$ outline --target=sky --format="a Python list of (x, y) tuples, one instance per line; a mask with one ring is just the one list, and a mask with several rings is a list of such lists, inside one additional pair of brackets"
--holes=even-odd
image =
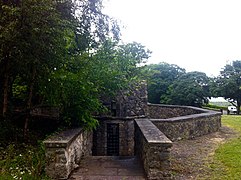
[(166, 62), (171, 64), (175, 64), (189, 71), (197, 71), (204, 72), (209, 76), (217, 76), (224, 66), (228, 63), (230, 64), (233, 60), (241, 60), (241, 0), (104, 0), (104, 12), (110, 16), (115, 18), (125, 27), (121, 29), (123, 42), (137, 42), (142, 44), (152, 51), (152, 55), (148, 62), (149, 64), (152, 63)]

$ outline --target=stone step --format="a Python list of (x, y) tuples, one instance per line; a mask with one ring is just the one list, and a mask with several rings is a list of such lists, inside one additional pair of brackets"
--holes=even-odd
[(133, 156), (92, 156), (82, 160), (78, 169), (75, 170), (72, 174), (69, 179), (72, 180), (125, 180), (145, 180), (144, 170), (143, 169), (140, 161), (137, 157)]

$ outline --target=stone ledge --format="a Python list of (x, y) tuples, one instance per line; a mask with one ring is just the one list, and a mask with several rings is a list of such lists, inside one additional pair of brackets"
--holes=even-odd
[(46, 140), (44, 141), (45, 147), (46, 170), (46, 174), (53, 179), (67, 179), (69, 175), (78, 165), (81, 159), (85, 156), (89, 156), (93, 153), (91, 152), (92, 146), (92, 132), (89, 132), (85, 131), (81, 128), (77, 128), (75, 129), (70, 129), (54, 135), (50, 137)]
[(150, 119), (151, 122), (172, 122), (183, 121), (187, 121), (191, 119), (202, 118), (207, 117), (220, 116), (221, 114), (220, 112), (210, 111), (206, 110), (208, 111), (203, 113), (198, 114), (186, 115), (187, 116), (174, 117), (166, 119)]
[(137, 118), (135, 121), (143, 134), (144, 137), (148, 143), (155, 143), (168, 144), (172, 144), (172, 141), (171, 141), (156, 127), (150, 120), (146, 119), (141, 119), (137, 120)]
[(81, 133), (83, 129), (81, 128), (74, 128), (76, 129), (71, 129), (61, 132), (50, 137), (42, 143), (46, 144), (45, 145), (45, 147), (54, 147), (52, 148), (57, 147), (55, 148), (65, 147), (69, 146), (74, 139)]
[(149, 115), (148, 118), (153, 119), (168, 119), (178, 117), (186, 116), (191, 115), (195, 115), (209, 113), (221, 113), (219, 112), (211, 111), (209, 110), (196, 107), (188, 106), (171, 105), (155, 104), (150, 104), (149, 102), (148, 107), (149, 111)]
[(148, 119), (138, 119), (140, 120), (135, 120), (135, 149), (136, 155), (138, 155), (143, 163), (143, 167), (147, 176), (148, 180), (165, 179), (170, 177), (169, 175), (167, 178), (167, 170), (170, 166), (170, 149), (172, 146), (172, 142)]

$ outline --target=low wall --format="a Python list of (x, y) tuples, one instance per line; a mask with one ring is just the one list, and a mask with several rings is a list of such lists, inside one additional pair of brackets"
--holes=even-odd
[(174, 117), (185, 116), (195, 114), (203, 113), (203, 111), (202, 109), (188, 106), (184, 106), (170, 105), (152, 104), (148, 104), (149, 114), (149, 118), (154, 119), (165, 119)]
[(82, 128), (76, 128), (78, 129), (73, 129), (62, 132), (51, 137), (44, 141), (45, 146), (46, 158), (46, 174), (52, 178), (55, 179), (67, 179), (69, 175), (78, 165), (82, 157), (91, 155), (92, 141), (92, 132), (88, 132), (81, 129)]
[(173, 141), (175, 141), (183, 139), (189, 139), (207, 134), (218, 131), (220, 129), (221, 125), (221, 113), (217, 112), (210, 111), (204, 113), (178, 117), (166, 119), (150, 119), (156, 126), (159, 130), (163, 132), (167, 137)]
[(172, 147), (172, 143), (152, 122), (147, 119), (138, 119), (140, 120), (135, 120), (135, 154), (139, 156), (143, 164), (144, 169), (148, 179), (164, 179), (168, 177), (168, 172), (167, 174), (165, 170), (169, 169), (170, 163), (169, 159), (170, 157), (170, 148)]

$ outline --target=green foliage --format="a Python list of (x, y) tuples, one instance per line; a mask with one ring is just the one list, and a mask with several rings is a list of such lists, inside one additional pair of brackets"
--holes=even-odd
[(43, 144), (39, 144), (38, 148), (28, 145), (22, 144), (17, 145), (11, 144), (5, 149), (0, 149), (1, 154), (0, 165), (0, 178), (3, 179), (32, 179), (36, 180), (41, 179), (48, 179), (48, 177), (44, 175), (44, 169), (45, 161), (44, 163), (45, 156), (44, 151)]
[(125, 44), (120, 45), (116, 42), (109, 40), (107, 40), (100, 48), (91, 54), (87, 53), (75, 56), (65, 63), (63, 67), (54, 71), (48, 81), (48, 86), (41, 89), (46, 100), (46, 102), (54, 104), (63, 108), (62, 110), (65, 121), (72, 125), (80, 125), (91, 128), (95, 127), (97, 125), (97, 121), (92, 118), (92, 114), (100, 112), (104, 109), (101, 104), (101, 98), (113, 95), (119, 90), (127, 87), (131, 81), (137, 81), (141, 72), (141, 67), (137, 66), (149, 57), (149, 51), (144, 49), (144, 47), (136, 43), (123, 45)]
[(227, 126), (236, 130), (239, 135), (239, 137), (229, 140), (228, 142), (221, 145), (219, 147), (215, 152), (214, 157), (214, 161), (211, 165), (210, 167), (211, 167), (213, 171), (211, 179), (240, 179), (241, 175), (240, 169), (241, 167), (241, 136), (240, 138), (241, 132), (241, 117), (239, 116), (230, 116), (224, 115), (226, 116), (222, 116), (222, 121), (223, 125)]
[(185, 74), (184, 74), (177, 79), (169, 88), (167, 94), (167, 95), (164, 100), (165, 101), (169, 104), (188, 105), (201, 107), (204, 104), (208, 102), (207, 97), (209, 97), (208, 84), (209, 80), (205, 73), (199, 72), (190, 72)]
[(19, 106), (26, 112), (29, 112), (32, 107), (46, 105), (59, 107), (61, 111), (61, 117), (66, 124), (71, 126), (80, 125), (90, 128), (97, 126), (97, 121), (91, 116), (105, 108), (101, 106), (100, 98), (109, 94), (113, 94), (124, 87), (128, 87), (128, 82), (137, 80), (141, 69), (140, 65), (150, 56), (150, 51), (145, 49), (141, 44), (137, 43), (119, 44), (119, 28), (115, 21), (101, 12), (102, 6), (102, 0), (90, 1), (92, 0), (78, 2), (73, 1), (31, 0), (13, 2), (7, 1), (0, 2), (0, 12), (1, 16), (0, 23), (0, 96), (4, 106), (8, 108), (8, 114)]
[(240, 90), (241, 84), (241, 61), (240, 61), (236, 60), (238, 61), (233, 61), (232, 64), (227, 64), (220, 73), (220, 76), (219, 76), (213, 80), (212, 87), (212, 92), (215, 96), (219, 96), (223, 97), (228, 100), (232, 103), (237, 102), (237, 106), (238, 112), (239, 114), (239, 111), (241, 103), (241, 88)]
[(176, 65), (165, 63), (164, 62), (162, 63), (150, 65), (146, 67), (146, 72), (149, 76), (148, 81), (148, 101), (151, 103), (159, 104), (160, 103), (164, 103), (166, 102), (162, 100), (165, 99), (166, 94), (169, 87), (175, 80), (183, 74), (185, 73), (185, 70), (181, 68)]
[(171, 65), (166, 63), (159, 63), (161, 64), (147, 66), (147, 73), (149, 74), (148, 87), (149, 102), (153, 103), (172, 104), (183, 105), (200, 106), (207, 103), (207, 97), (209, 97), (209, 89), (208, 85), (209, 83), (209, 79), (205, 73), (199, 72), (192, 72), (186, 73), (185, 70), (175, 65)]

